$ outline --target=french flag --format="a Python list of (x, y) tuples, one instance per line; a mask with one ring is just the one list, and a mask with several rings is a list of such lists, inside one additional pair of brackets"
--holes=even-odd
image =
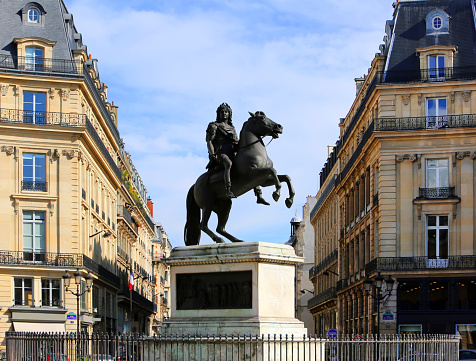
[(133, 269), (131, 265), (130, 270), (129, 284), (129, 290), (130, 292), (133, 288), (134, 284), (134, 278)]

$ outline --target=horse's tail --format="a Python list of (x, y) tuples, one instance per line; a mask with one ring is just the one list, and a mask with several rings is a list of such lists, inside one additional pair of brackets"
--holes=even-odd
[(184, 240), (186, 246), (198, 245), (200, 240), (201, 235), (200, 218), (200, 209), (197, 204), (194, 197), (194, 186), (192, 186), (189, 191), (186, 199), (187, 217), (186, 223), (184, 229)]

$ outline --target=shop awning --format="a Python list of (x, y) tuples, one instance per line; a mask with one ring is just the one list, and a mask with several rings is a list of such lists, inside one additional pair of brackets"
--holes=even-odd
[(14, 322), (14, 327), (15, 331), (20, 332), (65, 332), (65, 323), (43, 323), (21, 322)]

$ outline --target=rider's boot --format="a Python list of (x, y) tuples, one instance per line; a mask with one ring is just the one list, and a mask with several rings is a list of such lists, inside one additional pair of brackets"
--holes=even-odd
[(227, 183), (226, 182), (225, 195), (226, 197), (230, 199), (232, 198), (236, 198), (236, 196), (234, 194), (231, 190), (231, 182)]
[(262, 192), (260, 188), (255, 188), (254, 191), (255, 195), (257, 198), (257, 203), (260, 204), (266, 205), (270, 205), (262, 196)]

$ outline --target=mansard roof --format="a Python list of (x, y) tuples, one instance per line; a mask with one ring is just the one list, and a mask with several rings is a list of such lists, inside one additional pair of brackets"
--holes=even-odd
[[(56, 42), (56, 44), (53, 48), (53, 58), (67, 60), (72, 59), (72, 51), (78, 49), (86, 50), (86, 48), (82, 43), (81, 35), (77, 32), (73, 22), (73, 17), (67, 10), (63, 0), (39, 0), (32, 2), (25, 0), (4, 0), (0, 2), (0, 22), (1, 26), (0, 37), (0, 54), (12, 55), (16, 56), (16, 47), (13, 41), (15, 39), (34, 37)], [(31, 26), (25, 23), (23, 17), (26, 16), (29, 7), (36, 7), (44, 17), (44, 21), (36, 26)]]
[[(473, 15), (473, 0), (401, 0), (397, 3), (393, 20), (386, 23), (393, 27), (393, 32), (387, 43), (387, 60), (386, 71), (419, 70), (420, 62), (416, 49), (434, 46), (457, 46), (457, 51), (454, 55), (453, 67), (474, 66), (476, 62), (476, 54), (475, 50), (476, 40), (475, 22)], [(443, 27), (441, 31), (428, 31), (428, 22), (433, 14), (441, 14), (444, 20), (447, 13), (449, 24), (447, 29)]]

